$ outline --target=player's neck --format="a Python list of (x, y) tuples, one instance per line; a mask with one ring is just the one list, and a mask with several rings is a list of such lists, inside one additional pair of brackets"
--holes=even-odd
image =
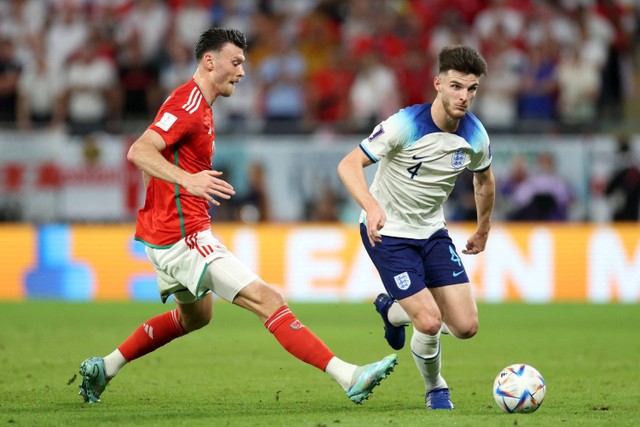
[(193, 77), (194, 81), (199, 88), (208, 104), (210, 106), (213, 104), (217, 97), (217, 93), (216, 95), (211, 88), (211, 86), (207, 84), (206, 78), (199, 72), (199, 69), (197, 69)]
[(431, 112), (432, 119), (434, 123), (439, 129), (443, 131), (452, 133), (456, 131), (458, 127), (460, 120), (452, 117), (447, 113), (442, 103), (442, 100), (437, 97), (436, 96), (436, 100), (432, 103)]

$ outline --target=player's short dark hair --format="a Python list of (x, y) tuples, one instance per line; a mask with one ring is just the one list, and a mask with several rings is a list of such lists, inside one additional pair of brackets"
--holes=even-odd
[(452, 70), (467, 74), (472, 74), (479, 77), (487, 74), (488, 67), (483, 57), (474, 49), (468, 46), (460, 45), (451, 45), (443, 48), (439, 54), (439, 73), (443, 73)]
[(235, 29), (228, 29), (217, 27), (213, 27), (203, 32), (199, 38), (195, 45), (195, 54), (196, 60), (200, 60), (206, 52), (215, 51), (219, 51), (228, 43), (232, 43), (242, 49), (246, 49), (247, 43), (245, 35), (241, 32)]

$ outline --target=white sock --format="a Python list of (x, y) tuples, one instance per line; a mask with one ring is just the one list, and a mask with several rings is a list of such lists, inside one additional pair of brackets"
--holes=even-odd
[(357, 366), (346, 362), (334, 356), (330, 361), (324, 371), (328, 374), (338, 382), (342, 388), (346, 391), (350, 388), (354, 373), (357, 368)]
[(411, 323), (411, 319), (397, 301), (395, 301), (388, 310), (387, 317), (390, 323), (395, 326), (403, 326)]
[(442, 321), (441, 327), (441, 331), (439, 332), (446, 334), (451, 334), (451, 332), (447, 325), (443, 322)]
[(447, 383), (441, 375), (441, 360), (440, 341), (439, 339), (440, 333), (434, 336), (429, 335), (419, 332), (414, 327), (410, 346), (416, 365), (422, 375), (425, 382), (427, 392), (440, 388), (448, 388)]
[(127, 362), (126, 360), (118, 349), (115, 349), (112, 353), (108, 355), (103, 358), (105, 365), (105, 376), (110, 379), (116, 376), (119, 371)]

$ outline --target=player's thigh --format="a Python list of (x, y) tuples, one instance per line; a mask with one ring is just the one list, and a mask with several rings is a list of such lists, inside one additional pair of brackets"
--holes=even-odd
[(248, 268), (237, 258), (231, 253), (227, 253), (225, 256), (213, 259), (207, 266), (199, 285), (199, 291), (205, 289), (213, 292), (220, 297), (230, 302), (234, 302), (234, 300), (241, 291), (247, 286), (258, 279), (258, 276)]
[(430, 290), (442, 314), (444, 321), (455, 336), (461, 338), (468, 338), (472, 336), (477, 332), (478, 324), (478, 311), (471, 287), (469, 283), (458, 284), (431, 288)]

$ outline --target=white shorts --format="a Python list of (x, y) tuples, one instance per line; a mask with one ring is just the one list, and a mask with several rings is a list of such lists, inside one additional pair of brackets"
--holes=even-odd
[(161, 249), (146, 247), (146, 253), (157, 273), (159, 293), (164, 303), (172, 293), (176, 302), (184, 304), (192, 303), (202, 298), (209, 292), (213, 292), (227, 301), (232, 302), (236, 295), (246, 286), (259, 277), (246, 267), (213, 236), (211, 230), (204, 230), (187, 236), (169, 248)]

